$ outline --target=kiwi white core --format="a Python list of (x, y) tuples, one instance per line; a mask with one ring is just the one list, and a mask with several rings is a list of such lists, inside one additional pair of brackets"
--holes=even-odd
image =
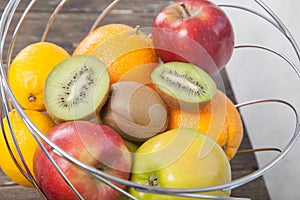
[(179, 87), (183, 89), (188, 93), (186, 94), (196, 94), (202, 96), (206, 91), (204, 87), (190, 77), (179, 73), (174, 70), (170, 70), (168, 71), (164, 71), (160, 74), (161, 78), (167, 80), (171, 83), (175, 84)]
[(179, 100), (180, 102), (201, 103), (209, 101), (214, 95), (216, 91), (216, 85), (213, 79), (204, 71), (198, 67), (194, 65), (188, 63), (178, 62), (171, 62), (162, 64), (155, 68), (151, 75), (152, 80), (155, 84), (158, 89), (166, 95), (171, 96), (175, 99)]

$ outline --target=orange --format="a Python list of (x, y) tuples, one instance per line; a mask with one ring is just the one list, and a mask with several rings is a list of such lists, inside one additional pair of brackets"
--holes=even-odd
[(233, 158), (239, 147), (243, 137), (243, 127), (241, 118), (239, 113), (232, 102), (225, 94), (218, 90), (215, 95), (212, 99), (210, 103), (203, 108), (198, 112), (185, 112), (178, 109), (170, 108), (169, 113), (169, 120), (168, 129), (172, 129), (182, 127), (194, 128), (202, 133), (207, 135), (213, 139), (222, 147), (226, 154), (229, 160)]
[[(34, 154), (37, 144), (35, 140), (23, 122), (16, 110), (12, 110), (9, 114), (10, 121), (12, 125), (12, 129), (17, 140), (18, 144), (29, 170), (33, 173), (33, 158)], [(19, 184), (26, 187), (34, 187), (21, 173), (11, 157), (8, 149), (6, 145), (4, 137), (2, 131), (0, 134), (0, 164), (2, 169), (4, 173), (14, 181)], [(29, 110), (25, 110), (25, 112), (32, 122), (43, 132), (47, 132), (54, 124), (50, 117), (41, 112), (37, 111)], [(25, 169), (21, 160), (18, 154), (17, 149), (14, 145), (13, 138), (9, 129), (7, 120), (5, 117), (3, 120), (5, 135), (7, 137), (8, 143), (17, 161), (24, 171)]]
[(9, 69), (8, 78), (9, 84), (13, 93), (15, 97), (19, 103), (24, 109), (37, 110), (41, 111), (45, 110), (44, 99), (44, 83), (47, 76), (54, 67), (65, 58), (69, 57), (69, 55), (64, 49), (57, 45), (52, 43), (46, 42), (39, 42), (37, 43), (31, 44), (20, 51), (14, 59)]
[(150, 74), (156, 66), (158, 62), (157, 56), (153, 46), (152, 40), (138, 28), (133, 28), (123, 24), (107, 24), (96, 29), (84, 38), (74, 51), (73, 55), (89, 54), (98, 57), (105, 64), (110, 75), (111, 83), (114, 83), (121, 80), (135, 81), (143, 84), (147, 84), (151, 82)]

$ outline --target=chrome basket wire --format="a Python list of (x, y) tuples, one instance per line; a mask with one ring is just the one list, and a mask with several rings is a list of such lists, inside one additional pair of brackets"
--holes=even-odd
[[(294, 145), (299, 137), (300, 129), (300, 122), (296, 108), (287, 101), (279, 99), (260, 99), (234, 105), (238, 108), (254, 104), (275, 102), (283, 104), (290, 108), (295, 113), (296, 122), (294, 132), (288, 143), (282, 148), (281, 152), (276, 155), (270, 162), (251, 173), (227, 183), (210, 187), (200, 188), (189, 188), (185, 189), (163, 188), (136, 184), (130, 181), (118, 178), (105, 173), (81, 162), (72, 157), (48, 139), (32, 122), (26, 115), (16, 100), (8, 84), (7, 75), (7, 70), (11, 62), (14, 45), (20, 29), (27, 15), (38, 0), (30, 0), (23, 13), (18, 20), (18, 23), (12, 28), (13, 17), (21, 1), (22, 0), (13, 0), (8, 2), (3, 12), (0, 23), (0, 34), (1, 44), (0, 42), (1, 74), (0, 78), (1, 84), (1, 93), (2, 103), (1, 118), (7, 117), (11, 106), (15, 108), (22, 118), (27, 127), (30, 131), (38, 144), (46, 154), (49, 159), (66, 182), (78, 197), (78, 199), (83, 199), (47, 152), (41, 141), (43, 141), (49, 145), (59, 155), (91, 174), (96, 178), (122, 193), (130, 199), (137, 199), (110, 182), (113, 181), (125, 185), (129, 187), (133, 187), (137, 190), (150, 193), (156, 193), (170, 195), (196, 198), (215, 199), (247, 199), (240, 197), (233, 197), (211, 196), (198, 193), (203, 192), (219, 190), (227, 191), (242, 186), (263, 175), (277, 164), (284, 158)], [(267, 47), (259, 45), (241, 45), (235, 46), (235, 51), (239, 49), (257, 48), (271, 53), (279, 57), (291, 67), (300, 79), (299, 63), (300, 61), (300, 49), (292, 36), (286, 27), (276, 15), (265, 3), (260, 0), (253, 0), (258, 7), (262, 9), (262, 13), (246, 7), (238, 5), (218, 5), (223, 8), (230, 9), (238, 9), (244, 12), (248, 12), (257, 16), (262, 20), (266, 21), (272, 25), (281, 32), (283, 36), (287, 39), (297, 58), (295, 65), (289, 58), (279, 52)], [(17, 163), (15, 158), (11, 151), (11, 147), (6, 143), (11, 155), (19, 169), (26, 178), (35, 185), (41, 196), (45, 199), (48, 199), (39, 188), (27, 166), (12, 130), (9, 118), (8, 119), (9, 125), (15, 147), (17, 150), (22, 163)], [(68, 0), (61, 0), (57, 5), (46, 25), (41, 41), (45, 40), (53, 22), (60, 11)], [(90, 31), (94, 30), (103, 19), (121, 0), (114, 0), (105, 8), (91, 26)], [(14, 31), (10, 39), (8, 36), (8, 32), (11, 29)], [(7, 56), (4, 56), (5, 45), (8, 45)], [(1, 120), (1, 124), (2, 132), (4, 133), (3, 125)], [(25, 168), (25, 171), (20, 167), (22, 164)]]

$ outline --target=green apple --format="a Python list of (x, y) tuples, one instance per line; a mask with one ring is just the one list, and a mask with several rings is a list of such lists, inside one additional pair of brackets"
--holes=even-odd
[[(195, 188), (212, 186), (225, 183), (231, 181), (231, 169), (230, 164), (222, 148), (213, 140), (193, 129), (185, 128), (180, 128), (178, 129), (174, 129), (155, 136), (144, 143), (138, 148), (134, 156), (134, 162), (131, 177), (131, 181), (141, 184), (169, 188)], [(138, 199), (155, 200), (153, 199), (166, 200), (175, 200), (190, 199), (188, 198), (146, 193), (137, 191), (133, 188), (129, 188), (129, 192)], [(213, 192), (201, 193), (208, 195), (230, 196), (230, 191), (211, 191)]]

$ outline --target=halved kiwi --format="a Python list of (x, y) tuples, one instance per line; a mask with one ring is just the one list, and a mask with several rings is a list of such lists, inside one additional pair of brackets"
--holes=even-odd
[(106, 101), (109, 91), (110, 80), (109, 75), (104, 65), (101, 60), (92, 56), (82, 55), (80, 56), (74, 56), (66, 59), (57, 65), (51, 72), (46, 79), (44, 92), (46, 111), (57, 121), (67, 121), (91, 118), (96, 115)]
[(198, 67), (189, 63), (179, 62), (168, 62), (170, 63), (161, 64), (152, 72), (151, 77), (153, 82), (161, 95), (169, 105), (183, 110), (198, 111), (202, 107), (209, 103), (212, 98), (216, 92), (216, 84), (214, 81), (205, 71)]

